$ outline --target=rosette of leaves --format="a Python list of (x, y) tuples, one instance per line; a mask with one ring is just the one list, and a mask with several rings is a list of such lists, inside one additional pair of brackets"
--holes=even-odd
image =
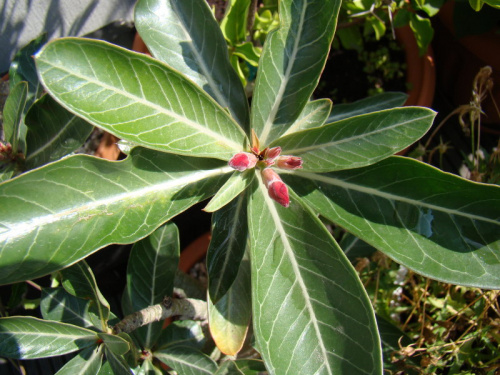
[[(484, 288), (500, 287), (500, 189), (496, 186), (473, 183), (408, 158), (392, 155), (417, 141), (430, 128), (435, 112), (425, 108), (401, 108), (405, 95), (387, 94), (332, 109), (330, 100), (310, 100), (326, 60), (335, 29), (340, 0), (281, 0), (279, 10), (281, 27), (268, 34), (260, 60), (251, 111), (241, 83), (228, 58), (226, 41), (204, 0), (140, 0), (136, 8), (136, 27), (154, 57), (145, 56), (97, 40), (66, 38), (50, 42), (35, 56), (40, 80), (51, 97), (72, 114), (135, 145), (125, 161), (111, 162), (84, 155), (70, 156), (24, 174), (0, 185), (0, 283), (6, 284), (35, 278), (66, 268), (111, 243), (133, 243), (147, 237), (168, 220), (194, 204), (214, 196), (206, 209), (213, 212), (212, 240), (208, 252), (210, 332), (223, 352), (235, 355), (245, 340), (251, 313), (255, 346), (270, 374), (382, 374), (380, 339), (373, 309), (353, 267), (323, 223), (330, 220), (417, 273), (447, 282)], [(286, 209), (270, 198), (258, 167), (239, 172), (227, 164), (236, 153), (250, 151), (252, 130), (258, 136), (261, 147), (281, 147), (282, 153), (302, 158), (302, 169), (277, 171), (289, 190), (291, 203)], [(44, 339), (33, 345), (22, 337), (28, 332), (50, 339), (51, 321), (33, 320), (21, 327), (7, 317), (0, 320), (0, 355), (27, 359), (51, 354), (40, 350)], [(69, 332), (79, 340), (67, 352), (103, 344), (111, 357), (130, 355), (130, 347), (108, 343), (127, 339), (74, 331)], [(191, 366), (180, 373), (227, 373), (229, 365), (203, 362), (179, 350), (173, 350), (165, 357)], [(141, 358), (144, 366), (162, 371), (147, 358)], [(120, 358), (113, 368), (132, 367)], [(143, 307), (133, 303), (141, 297), (128, 292), (133, 307)], [(158, 304), (158, 296), (145, 300)], [(148, 349), (144, 339), (138, 347)], [(103, 355), (93, 351), (85, 356)]]

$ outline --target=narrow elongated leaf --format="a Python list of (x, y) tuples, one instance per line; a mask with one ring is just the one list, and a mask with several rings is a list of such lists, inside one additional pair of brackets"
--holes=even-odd
[(85, 328), (92, 327), (93, 323), (90, 319), (88, 311), (90, 302), (91, 301), (76, 297), (59, 287), (60, 288), (46, 288), (42, 289), (42, 294), (40, 303), (40, 307), (43, 318), (47, 320), (53, 320), (80, 326)]
[(236, 73), (230, 64), (226, 42), (219, 26), (206, 2), (202, 0), (186, 0), (182, 1), (168, 0), (140, 0), (136, 6), (135, 11), (135, 24), (140, 34), (153, 56), (173, 67), (190, 79), (202, 88), (224, 108), (228, 108), (233, 117), (247, 130), (249, 125), (249, 110), (247, 97)]
[(311, 128), (318, 127), (324, 124), (330, 113), (332, 106), (331, 100), (327, 99), (318, 99), (320, 100), (311, 101), (307, 103), (300, 115), (293, 125), (290, 126), (283, 135), (291, 134), (291, 133), (302, 130)]
[(334, 240), (316, 216), (302, 205), (299, 198), (291, 191), (291, 205), (287, 208), (280, 206), (269, 197), (262, 181), (256, 187), (249, 206), (249, 215), (251, 246), (252, 286), (254, 331), (258, 347), (270, 374), (302, 373), (307, 374), (382, 374), (380, 344), (374, 314), (368, 297), (355, 271)]
[[(160, 303), (165, 296), (171, 296), (173, 292), (174, 277), (179, 264), (179, 236), (177, 227), (171, 222), (157, 229), (149, 236), (134, 245), (129, 259), (127, 271), (127, 287), (126, 291), (131, 305), (132, 312)], [(140, 328), (134, 332), (140, 339), (142, 345), (146, 348), (151, 348), (161, 331), (163, 322), (160, 321)]]
[(103, 354), (102, 351), (102, 345), (97, 348), (88, 348), (82, 351), (63, 366), (55, 375), (97, 375), (101, 367)]
[(217, 369), (216, 363), (209, 357), (200, 351), (191, 347), (174, 346), (156, 351), (152, 355), (179, 373), (185, 375), (202, 375), (213, 374)]
[(357, 168), (375, 163), (404, 149), (422, 137), (431, 126), (435, 113), (431, 109), (414, 107), (406, 107), (372, 113), (344, 120), (317, 128), (301, 131), (284, 137), (272, 143), (271, 146), (280, 145), (284, 153), (302, 157), (304, 171), (325, 172), (346, 169)]
[(247, 170), (242, 173), (238, 172), (234, 172), (232, 176), (228, 180), (219, 190), (216, 194), (210, 201), (204, 209), (204, 211), (208, 212), (212, 212), (217, 211), (237, 197), (247, 186), (249, 186), (253, 178), (254, 173), (253, 170)]
[(229, 289), (218, 302), (214, 303), (208, 298), (209, 324), (211, 335), (220, 351), (227, 355), (235, 356), (241, 349), (245, 341), (251, 317), (251, 307), (252, 303), (250, 289), (251, 291), (250, 278), (250, 262), (247, 256), (238, 266), (238, 273), (236, 278)]
[(20, 130), (23, 119), (23, 113), (26, 103), (27, 94), (28, 90), (28, 86), (26, 82), (22, 81), (15, 85), (8, 96), (3, 109), (3, 129), (6, 141), (10, 143), (14, 152), (17, 152), (19, 143)]
[(28, 84), (28, 93), (27, 108), (31, 105), (35, 99), (39, 97), (43, 91), (43, 87), (40, 84), (33, 57), (45, 43), (48, 36), (44, 33), (31, 41), (17, 52), (11, 64), (9, 71), (9, 84), (11, 89), (21, 81), (26, 81)]
[(27, 167), (31, 169), (56, 160), (74, 151), (83, 144), (92, 131), (93, 126), (88, 123), (84, 120), (72, 114), (62, 107), (49, 95), (46, 95), (33, 104), (24, 121), (28, 127), (26, 142), (27, 146), (26, 157), (26, 161)]
[(335, 104), (327, 120), (327, 123), (331, 123), (348, 118), (370, 113), (402, 106), (405, 102), (408, 96), (407, 94), (398, 92), (385, 92), (380, 94), (365, 98), (352, 103), (340, 104)]
[(30, 317), (9, 317), (7, 318), (0, 318), (0, 356), (9, 358), (20, 359), (31, 359), (55, 356), (69, 353), (94, 345), (98, 339), (95, 332), (87, 329), (63, 323), (48, 321)]
[(229, 0), (226, 7), (224, 17), (221, 22), (220, 27), (225, 38), (229, 41), (231, 45), (235, 45), (246, 40), (247, 28), (247, 20), (250, 4), (250, 0)]
[(90, 318), (94, 325), (103, 331), (106, 331), (110, 310), (109, 304), (100, 291), (97, 285), (94, 274), (86, 262), (83, 260), (74, 265), (61, 271), (62, 277), (63, 279), (62, 284), (66, 291), (73, 295), (90, 300), (89, 311)]
[(30, 172), (0, 185), (0, 284), (35, 278), (72, 264), (100, 248), (111, 243), (129, 243), (139, 240), (152, 232), (163, 223), (192, 205), (214, 194), (226, 180), (226, 174), (234, 170), (222, 162), (212, 159), (192, 159), (135, 147), (127, 159), (119, 162), (111, 162), (96, 158), (82, 155), (73, 156)]
[(136, 374), (141, 375), (162, 375), (164, 374), (162, 370), (154, 365), (151, 359), (145, 359), (142, 364), (140, 371)]
[(49, 93), (67, 109), (94, 125), (98, 126), (123, 139), (153, 149), (192, 156), (212, 157), (227, 160), (244, 147), (246, 137), (243, 131), (221, 107), (201, 89), (176, 71), (157, 60), (101, 41), (73, 38), (64, 38), (48, 43), (36, 56), (38, 70), (43, 84)]
[(252, 126), (256, 132), (262, 144), (265, 145), (285, 132), (290, 125), (298, 118), (316, 86), (325, 63), (333, 36), (341, 0), (326, 0), (322, 1), (308, 0), (283, 0), (279, 2), (280, 25), (279, 29), (269, 34), (266, 41), (261, 58), (252, 105)]
[(392, 157), (369, 167), (320, 175), (300, 172), (290, 175), (283, 175), (283, 179), (323, 216), (338, 224), (402, 264), (420, 274), (449, 283), (495, 289), (500, 289), (500, 186), (473, 183), (414, 160), (400, 157)]
[(105, 354), (109, 364), (112, 370), (113, 375), (134, 375), (130, 368), (123, 356), (116, 354), (107, 347), (105, 347)]
[(218, 211), (214, 214), (212, 222), (212, 237), (207, 254), (207, 266), (209, 278), (209, 295), (213, 303), (217, 303), (224, 295), (230, 287), (238, 274), (238, 269), (246, 249), (248, 232), (246, 207), (248, 195), (244, 192), (229, 204)]

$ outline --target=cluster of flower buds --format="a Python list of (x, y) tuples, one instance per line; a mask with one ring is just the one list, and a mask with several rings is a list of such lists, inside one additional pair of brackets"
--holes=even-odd
[(259, 142), (254, 132), (252, 134), (252, 143), (251, 152), (241, 152), (234, 155), (229, 162), (229, 166), (239, 171), (243, 171), (258, 166), (260, 167), (262, 176), (270, 197), (284, 207), (288, 207), (290, 202), (289, 199), (288, 189), (279, 176), (271, 167), (274, 166), (283, 169), (293, 170), (302, 168), (302, 158), (289, 155), (281, 155), (281, 147), (266, 148), (260, 152)]
[(12, 159), (12, 147), (10, 143), (5, 143), (0, 142), (0, 161), (2, 161)]

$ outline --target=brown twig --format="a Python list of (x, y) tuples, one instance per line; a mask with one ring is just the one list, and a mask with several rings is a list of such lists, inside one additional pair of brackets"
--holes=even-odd
[(184, 299), (178, 299), (167, 297), (160, 303), (133, 313), (127, 316), (113, 327), (113, 331), (116, 335), (121, 332), (129, 333), (140, 327), (175, 316), (179, 316), (181, 319), (188, 320), (205, 320), (208, 318), (207, 311), (207, 305), (205, 301), (201, 300), (188, 298)]

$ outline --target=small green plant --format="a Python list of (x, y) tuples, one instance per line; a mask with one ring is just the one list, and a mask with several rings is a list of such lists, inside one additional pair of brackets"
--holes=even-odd
[[(406, 95), (390, 93), (334, 108), (328, 99), (310, 101), (327, 58), (341, 3), (337, 0), (281, 0), (279, 27), (268, 35), (260, 58), (251, 111), (242, 84), (229, 59), (225, 39), (207, 4), (202, 0), (139, 0), (135, 12), (136, 26), (154, 59), (95, 39), (65, 38), (49, 42), (35, 56), (40, 81), (52, 102), (73, 117), (117, 135), (132, 148), (124, 161), (112, 162), (85, 155), (67, 156), (0, 184), (0, 284), (10, 284), (54, 273), (54, 290), (45, 291), (41, 304), (43, 319), (19, 316), (0, 318), (0, 355), (14, 359), (37, 358), (79, 352), (59, 373), (83, 371), (88, 374), (169, 373), (159, 362), (182, 374), (256, 373), (264, 368), (271, 374), (382, 374), (381, 338), (370, 300), (354, 268), (323, 223), (332, 221), (417, 273), (451, 283), (492, 289), (500, 287), (499, 229), (500, 187), (474, 183), (443, 172), (418, 161), (392, 155), (417, 141), (431, 126), (435, 113), (428, 108), (401, 107)], [(177, 230), (168, 221), (191, 206), (212, 197), (204, 210), (213, 212), (212, 237), (207, 257), (209, 283), (207, 301), (172, 296), (178, 257)], [(120, 323), (100, 293), (84, 258), (111, 243), (134, 244), (122, 306), (126, 316)], [(172, 315), (204, 320), (207, 316), (212, 339), (226, 356), (216, 363), (194, 329), (179, 327), (177, 332), (161, 331), (161, 323), (150, 323)], [(248, 331), (253, 335), (249, 341), (263, 360), (232, 360), (244, 344)]]

